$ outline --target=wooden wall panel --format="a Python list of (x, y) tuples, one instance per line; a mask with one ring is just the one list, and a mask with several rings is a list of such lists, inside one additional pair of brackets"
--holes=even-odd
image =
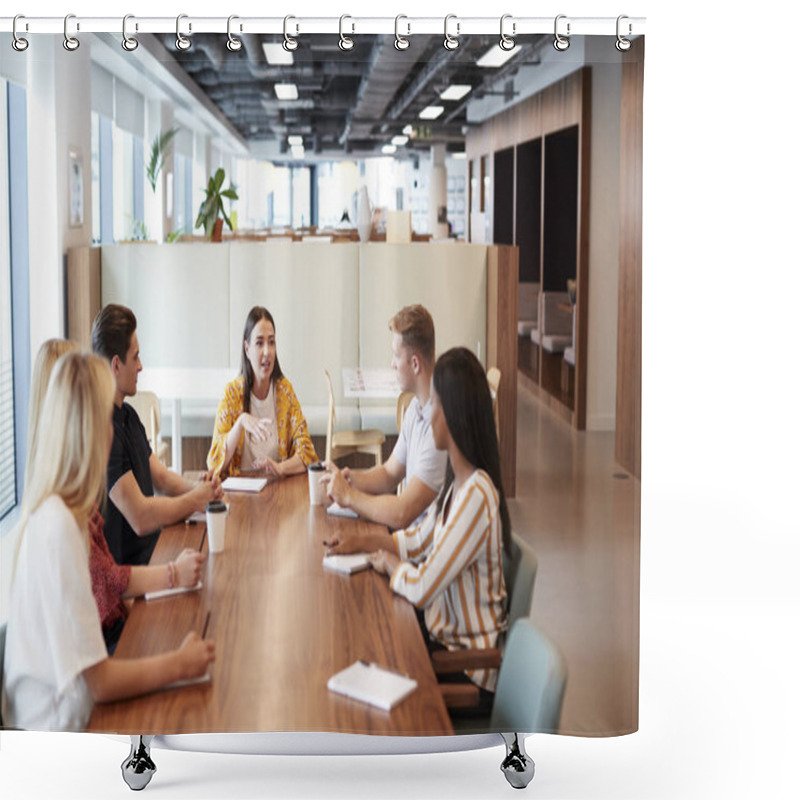
[(490, 246), (487, 250), (487, 346), (486, 361), (487, 369), (495, 365), (502, 373), (498, 393), (498, 413), (500, 428), (500, 451), (504, 493), (508, 499), (515, 496), (516, 476), (517, 406), (517, 326), (518, 288), (518, 248), (510, 246)]
[(85, 349), (91, 350), (91, 326), (94, 318), (101, 308), (101, 263), (99, 247), (80, 246), (69, 248), (67, 255), (67, 337), (77, 342)]
[(616, 424), (615, 454), (617, 462), (637, 478), (641, 478), (641, 383), (642, 285), (642, 149), (643, 127), (642, 121), (643, 91), (644, 39), (640, 36), (625, 55), (622, 68), (620, 190), (620, 211), (617, 358)]

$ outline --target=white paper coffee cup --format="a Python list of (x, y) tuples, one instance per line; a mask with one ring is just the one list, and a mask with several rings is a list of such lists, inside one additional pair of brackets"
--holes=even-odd
[(226, 523), (228, 511), (227, 507), (223, 501), (213, 501), (206, 507), (206, 516), (209, 546), (210, 553), (220, 553), (224, 550), (225, 542)]
[(308, 466), (309, 495), (311, 505), (320, 505), (324, 504), (324, 499), (326, 494), (324, 485), (322, 484), (321, 479), (325, 474), (325, 470), (321, 463), (317, 462)]

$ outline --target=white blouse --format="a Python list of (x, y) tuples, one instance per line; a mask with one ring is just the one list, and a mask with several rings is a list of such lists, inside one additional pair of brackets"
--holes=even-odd
[(108, 657), (97, 606), (92, 593), (89, 569), (88, 531), (81, 531), (75, 519), (60, 497), (54, 494), (45, 500), (30, 517), (24, 531), (12, 584), (4, 669), (4, 718), (9, 726), (33, 730), (81, 731), (87, 724), (94, 705), (82, 672)]
[(252, 469), (254, 462), (263, 462), (267, 457), (277, 461), (279, 457), (279, 447), (277, 427), (277, 417), (274, 390), (274, 382), (270, 381), (268, 396), (263, 400), (259, 400), (252, 392), (250, 398), (250, 414), (255, 417), (268, 420), (269, 424), (266, 441), (257, 441), (247, 432), (245, 432), (241, 464), (241, 469)]

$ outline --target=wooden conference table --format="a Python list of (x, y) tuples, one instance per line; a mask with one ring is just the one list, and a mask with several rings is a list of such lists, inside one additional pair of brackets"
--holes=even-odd
[[(177, 734), (215, 732), (317, 731), (401, 735), (442, 735), (453, 731), (412, 606), (390, 590), (387, 579), (370, 570), (349, 576), (323, 569), (324, 540), (345, 527), (375, 527), (371, 522), (328, 516), (323, 506), (309, 506), (307, 476), (303, 474), (270, 484), (258, 495), (230, 493), (225, 551), (208, 557), (199, 591), (147, 602), (140, 598), (134, 603), (115, 655), (124, 658), (152, 655), (178, 646), (191, 629), (201, 634), (210, 611), (207, 636), (217, 643), (211, 682), (162, 691), (132, 700), (96, 705), (87, 730), (97, 732)], [(389, 713), (328, 691), (327, 679), (360, 658), (406, 674), (418, 681), (417, 689)], [(184, 547), (209, 549), (204, 525), (179, 525), (164, 529), (150, 563), (165, 563), (175, 558)]]

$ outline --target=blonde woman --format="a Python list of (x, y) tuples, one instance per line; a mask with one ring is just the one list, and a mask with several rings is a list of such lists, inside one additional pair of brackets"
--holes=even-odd
[[(90, 544), (90, 573), (93, 593), (100, 615), (103, 633), (109, 654), (113, 654), (129, 611), (124, 600), (153, 591), (181, 586), (186, 587), (195, 585), (199, 578), (201, 568), (206, 559), (205, 555), (190, 549), (184, 550), (175, 561), (165, 565), (147, 566), (118, 565), (111, 554), (104, 533), (104, 521), (98, 507), (94, 506), (89, 520)], [(66, 353), (78, 350), (80, 346), (72, 340), (51, 339), (44, 342), (37, 355), (32, 376), (28, 439), (28, 453), (32, 453), (36, 445), (39, 419), (50, 376), (58, 358)], [(29, 458), (25, 486), (32, 480)]]
[(106, 362), (96, 356), (72, 352), (61, 357), (55, 367), (43, 401), (21, 507), (20, 536), (13, 572), (4, 669), (5, 713), (9, 726), (37, 730), (84, 730), (95, 702), (118, 700), (149, 692), (172, 682), (201, 676), (214, 658), (214, 644), (190, 632), (179, 649), (153, 657), (127, 660), (108, 658), (89, 576), (89, 518), (105, 493), (106, 466), (113, 436), (114, 379)]

